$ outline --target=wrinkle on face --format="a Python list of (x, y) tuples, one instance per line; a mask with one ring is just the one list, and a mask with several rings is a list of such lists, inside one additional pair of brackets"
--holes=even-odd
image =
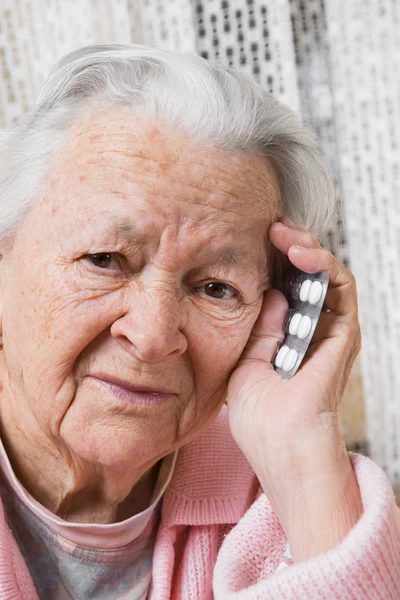
[[(242, 201), (248, 198), (249, 186), (252, 190), (251, 204), (253, 209), (267, 213), (277, 201), (279, 194), (278, 178), (270, 160), (258, 153), (249, 153), (201, 146), (183, 135), (178, 135), (173, 130), (168, 136), (168, 127), (156, 125), (149, 125), (147, 121), (135, 120), (134, 131), (121, 122), (121, 115), (111, 111), (104, 121), (104, 115), (95, 116), (90, 120), (79, 125), (75, 136), (72, 152), (80, 157), (78, 166), (89, 167), (84, 177), (89, 177), (94, 185), (102, 185), (102, 179), (98, 176), (107, 174), (109, 181), (117, 177), (116, 189), (122, 194), (121, 185), (127, 183), (128, 193), (132, 172), (138, 172), (144, 180), (148, 178), (162, 190), (173, 180), (175, 197), (187, 198), (188, 190), (192, 190), (191, 202), (212, 206), (212, 195), (218, 193), (218, 207), (220, 207), (221, 194), (228, 205), (223, 208), (229, 209), (229, 199)], [(119, 168), (126, 172), (127, 177), (121, 183)], [(120, 129), (121, 133), (115, 134), (116, 127)]]
[[(63, 505), (59, 496), (52, 505), (51, 486), (62, 490), (66, 500), (79, 492), (80, 503), (90, 505), (96, 488), (100, 498), (126, 498), (136, 481), (162, 457), (197, 436), (219, 412), (229, 376), (239, 358), (260, 310), (264, 291), (269, 287), (267, 232), (279, 211), (279, 185), (270, 160), (258, 154), (206, 147), (159, 123), (150, 122), (141, 116), (109, 109), (78, 123), (57, 161), (44, 196), (27, 216), (5, 263), (11, 276), (5, 278), (2, 318), (7, 340), (7, 371), (11, 384), (1, 393), (4, 407), (9, 396), (19, 409), (20, 444), (25, 443), (24, 455), (36, 457), (27, 466), (26, 488), (34, 478), (41, 463), (40, 496), (46, 506)], [(123, 404), (89, 379), (96, 372), (104, 372), (140, 384), (177, 389), (175, 402), (147, 411)], [(92, 266), (86, 255), (98, 253), (119, 253), (123, 258), (123, 270), (109, 274)], [(220, 280), (238, 290), (237, 299), (218, 301), (199, 291), (209, 281)], [(34, 439), (41, 439), (34, 452), (30, 445)]]

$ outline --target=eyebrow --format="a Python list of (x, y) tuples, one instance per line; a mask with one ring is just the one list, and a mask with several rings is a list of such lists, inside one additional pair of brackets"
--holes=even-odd
[(248, 253), (242, 251), (237, 249), (224, 249), (221, 253), (213, 252), (217, 257), (216, 262), (218, 262), (228, 266), (234, 265), (241, 266), (246, 260), (249, 256)]
[(117, 233), (117, 237), (131, 242), (134, 237), (135, 242), (144, 243), (149, 236), (148, 233), (138, 228), (128, 219), (119, 219), (111, 217), (108, 214), (103, 216), (99, 213), (92, 217), (88, 224), (90, 227), (94, 227), (101, 235), (108, 235)]
[(264, 281), (269, 283), (270, 277), (267, 266), (268, 260), (266, 262), (266, 270), (262, 267), (262, 263), (261, 259), (247, 252), (237, 248), (224, 248), (220, 253), (212, 251), (212, 255), (216, 258), (210, 258), (210, 263), (226, 266), (228, 267), (233, 265), (238, 267), (245, 272), (246, 275), (254, 274), (260, 281), (260, 285), (262, 285)]
[[(209, 259), (211, 262), (221, 264), (227, 266), (237, 266), (242, 267), (249, 264), (251, 261), (251, 255), (247, 252), (235, 247), (229, 247), (219, 250), (213, 250), (205, 253), (209, 255)], [(121, 218), (117, 220), (111, 219), (111, 228), (117, 231), (118, 237), (128, 240), (132, 240), (133, 237), (138, 244), (143, 243), (150, 237), (149, 233), (138, 228), (128, 219)], [(104, 219), (94, 219), (95, 225), (104, 230)], [(257, 270), (261, 273), (260, 266), (257, 260)]]
[(116, 229), (118, 236), (128, 239), (134, 237), (134, 238), (142, 241), (149, 237), (148, 234), (144, 233), (140, 230), (133, 224), (127, 220), (123, 220), (121, 221), (117, 221), (112, 223), (112, 227)]

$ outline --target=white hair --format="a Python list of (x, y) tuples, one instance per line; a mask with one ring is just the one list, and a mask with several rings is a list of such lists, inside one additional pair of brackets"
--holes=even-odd
[(0, 145), (0, 246), (15, 233), (25, 211), (45, 190), (46, 179), (55, 157), (65, 143), (73, 125), (90, 110), (105, 107), (129, 107), (165, 124), (203, 144), (228, 149), (262, 153), (271, 158), (277, 169), (284, 212), (297, 223), (319, 235), (324, 231), (335, 210), (335, 193), (329, 167), (320, 152), (318, 137), (299, 115), (270, 94), (265, 93), (250, 76), (193, 54), (183, 54), (137, 45), (110, 44), (84, 47), (68, 54), (53, 67), (31, 111), (8, 131)]

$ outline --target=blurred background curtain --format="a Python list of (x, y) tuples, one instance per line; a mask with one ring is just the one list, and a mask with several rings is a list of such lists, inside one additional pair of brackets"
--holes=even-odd
[(0, 0), (0, 130), (10, 124), (30, 107), (44, 78), (55, 61), (68, 52), (84, 45), (110, 42), (147, 44), (178, 51), (197, 53), (208, 59), (215, 59), (253, 75), (265, 91), (271, 92), (301, 114), (319, 134), (322, 151), (329, 161), (336, 182), (338, 199), (343, 205), (343, 220), (334, 223), (323, 243), (355, 273), (358, 283), (363, 341), (361, 356), (354, 369), (341, 410), (342, 431), (348, 448), (368, 454), (386, 471), (396, 491), (400, 494), (400, 298), (400, 18), (400, 3), (395, 0), (37, 0)]

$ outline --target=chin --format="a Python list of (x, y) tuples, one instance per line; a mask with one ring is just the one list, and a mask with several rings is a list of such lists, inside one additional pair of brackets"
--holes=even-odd
[[(86, 427), (80, 431), (75, 427), (71, 428), (67, 426), (61, 428), (60, 432), (63, 442), (68, 449), (73, 459), (95, 466), (96, 468), (134, 470), (148, 464), (152, 466), (160, 454), (168, 454), (168, 444), (164, 445), (156, 443), (149, 434), (147, 426), (142, 432), (136, 423), (129, 431), (122, 426), (118, 428), (114, 426), (95, 425), (91, 427)], [(163, 447), (167, 450), (163, 453)]]

